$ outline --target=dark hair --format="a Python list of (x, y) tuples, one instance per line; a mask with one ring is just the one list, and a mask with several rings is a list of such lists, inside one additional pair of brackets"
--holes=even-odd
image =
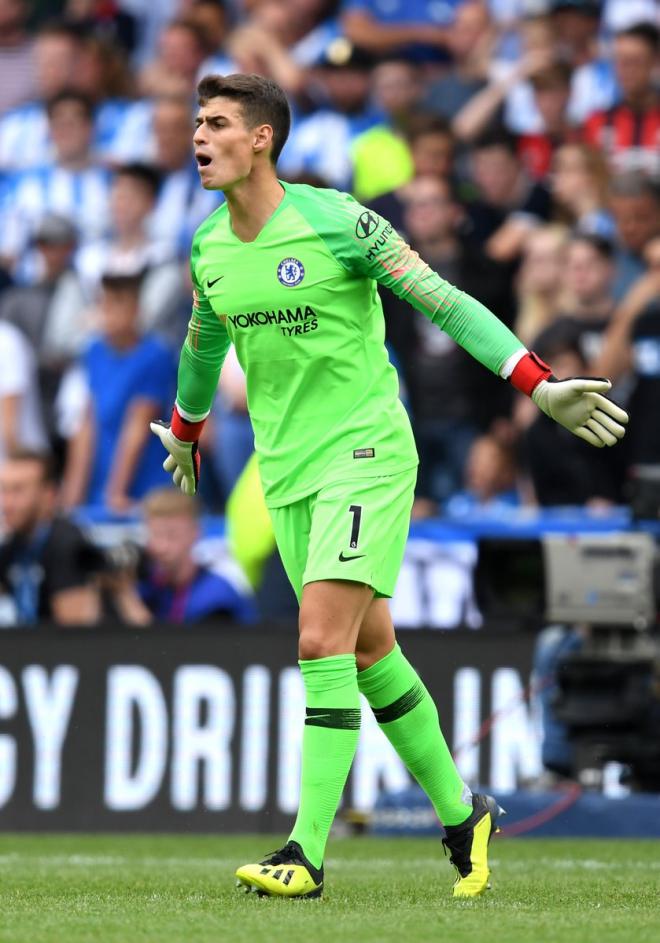
[(73, 102), (79, 105), (84, 110), (87, 120), (92, 122), (94, 114), (94, 107), (91, 98), (78, 90), (72, 88), (64, 89), (53, 96), (47, 102), (46, 109), (48, 117), (51, 118), (56, 108), (61, 104), (67, 102)]
[(530, 82), (532, 86), (535, 90), (539, 90), (554, 89), (559, 87), (566, 88), (570, 88), (573, 69), (569, 64), (563, 60), (556, 60), (531, 77)]
[(101, 278), (101, 284), (104, 290), (112, 292), (129, 292), (135, 295), (139, 294), (141, 287), (144, 273), (143, 270), (132, 272), (122, 272), (106, 271)]
[(413, 144), (418, 138), (429, 135), (442, 135), (455, 141), (455, 137), (450, 123), (445, 117), (426, 114), (419, 114), (412, 117), (409, 126), (407, 134), (408, 141)]
[(515, 136), (505, 128), (501, 126), (496, 126), (485, 131), (474, 141), (473, 146), (474, 151), (484, 150), (496, 147), (503, 148), (513, 157), (517, 157), (517, 144)]
[(660, 179), (651, 177), (641, 171), (633, 170), (624, 172), (613, 177), (610, 186), (610, 192), (612, 196), (637, 198), (647, 196), (660, 205)]
[(161, 175), (157, 168), (148, 164), (137, 162), (131, 162), (120, 166), (116, 170), (116, 177), (128, 177), (138, 181), (142, 184), (150, 191), (151, 195), (155, 198), (160, 187), (161, 179)]
[(184, 17), (173, 19), (166, 23), (163, 29), (165, 31), (175, 29), (187, 31), (195, 40), (200, 50), (207, 51), (207, 42), (203, 31), (197, 23)]
[(585, 363), (584, 354), (580, 345), (580, 328), (577, 322), (569, 317), (560, 317), (545, 328), (534, 338), (532, 345), (533, 349), (543, 360), (551, 361), (563, 353), (573, 353), (579, 357), (582, 363)]
[(211, 99), (218, 97), (229, 98), (239, 103), (247, 126), (251, 128), (261, 124), (269, 124), (273, 130), (272, 148), (270, 156), (272, 163), (275, 164), (289, 135), (291, 120), (290, 109), (284, 92), (280, 86), (271, 79), (255, 74), (233, 74), (228, 76), (214, 75), (207, 75), (198, 84), (198, 100), (200, 105), (204, 105)]
[(583, 243), (588, 245), (599, 255), (606, 261), (612, 261), (614, 254), (614, 245), (609, 239), (594, 233), (583, 233), (577, 232), (570, 239), (569, 245), (573, 245), (579, 243)]
[(55, 19), (51, 19), (42, 25), (38, 30), (36, 35), (38, 39), (44, 37), (58, 37), (67, 39), (74, 43), (80, 43), (83, 39), (81, 28), (77, 25), (63, 20)]
[(43, 482), (54, 486), (57, 482), (57, 476), (55, 463), (52, 455), (48, 452), (25, 448), (16, 448), (9, 451), (5, 458), (4, 462), (18, 462), (38, 464), (41, 467)]
[(616, 33), (616, 38), (633, 38), (641, 41), (647, 45), (653, 53), (657, 53), (660, 48), (660, 31), (652, 22), (641, 22), (633, 25)]

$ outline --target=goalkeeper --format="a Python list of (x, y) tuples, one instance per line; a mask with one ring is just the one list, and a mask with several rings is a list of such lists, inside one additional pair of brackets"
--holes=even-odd
[(195, 493), (199, 474), (198, 439), (212, 403), (224, 358), (232, 342), (247, 378), (247, 394), (263, 488), (283, 563), (300, 603), (298, 655), (306, 694), (300, 808), (289, 839), (280, 851), (236, 871), (240, 884), (263, 895), (318, 898), (323, 888), (323, 861), (326, 841), (356, 749), (360, 724), (359, 692), (364, 694), (381, 728), (430, 799), (446, 831), (445, 843), (456, 871), (453, 896), (473, 897), (488, 887), (487, 847), (500, 810), (492, 797), (472, 793), (460, 777), (440, 729), (436, 707), (420, 678), (397, 644), (386, 600), (394, 591), (407, 536), (418, 461), (410, 423), (398, 397), (398, 379), (384, 348), (384, 321), (376, 283), (384, 284), (428, 317), (486, 367), (528, 395), (548, 415), (594, 446), (610, 446), (623, 436), (627, 415), (604, 396), (611, 384), (602, 379), (555, 380), (550, 369), (532, 353), (485, 307), (436, 275), (383, 219), (341, 192), (279, 182), (274, 165), (287, 138), (291, 119), (285, 95), (273, 81), (254, 75), (208, 76), (201, 80), (194, 151), (203, 188), (224, 191), (226, 202), (199, 227), (192, 246), (193, 310), (179, 365), (177, 398), (170, 423), (151, 424), (169, 454), (164, 464), (185, 493)]

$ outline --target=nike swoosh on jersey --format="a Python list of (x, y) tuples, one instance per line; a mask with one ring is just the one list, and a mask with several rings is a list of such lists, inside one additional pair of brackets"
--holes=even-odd
[(366, 555), (364, 554), (352, 556), (344, 556), (343, 551), (339, 554), (338, 558), (340, 562), (345, 562), (365, 557)]
[(214, 286), (217, 282), (223, 278), (224, 278), (224, 274), (212, 280), (208, 279), (207, 280), (207, 287), (210, 288)]

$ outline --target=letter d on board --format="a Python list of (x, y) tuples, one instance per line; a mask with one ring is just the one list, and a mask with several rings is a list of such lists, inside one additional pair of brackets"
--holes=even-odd
[[(133, 810), (143, 808), (155, 797), (161, 785), (166, 765), (168, 744), (168, 721), (166, 704), (159, 682), (149, 670), (137, 664), (111, 667), (108, 673), (106, 715), (106, 748), (104, 797), (107, 807), (116, 810)], [(135, 717), (139, 718), (139, 731), (137, 756), (133, 757), (134, 728), (133, 723)]]

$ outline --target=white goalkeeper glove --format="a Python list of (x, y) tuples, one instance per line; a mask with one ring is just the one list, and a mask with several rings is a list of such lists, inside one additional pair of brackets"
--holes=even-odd
[(599, 448), (614, 445), (624, 436), (628, 417), (627, 413), (604, 395), (611, 387), (610, 381), (604, 378), (569, 378), (561, 381), (554, 377), (549, 367), (533, 353), (528, 353), (518, 362), (510, 377), (512, 385), (528, 395), (545, 414), (591, 445)]
[(175, 405), (173, 411), (171, 421), (167, 422), (159, 420), (150, 423), (150, 429), (159, 439), (169, 454), (163, 464), (163, 468), (172, 474), (173, 482), (185, 494), (192, 495), (196, 493), (199, 481), (200, 469), (199, 438), (204, 422), (190, 422), (181, 417)]

